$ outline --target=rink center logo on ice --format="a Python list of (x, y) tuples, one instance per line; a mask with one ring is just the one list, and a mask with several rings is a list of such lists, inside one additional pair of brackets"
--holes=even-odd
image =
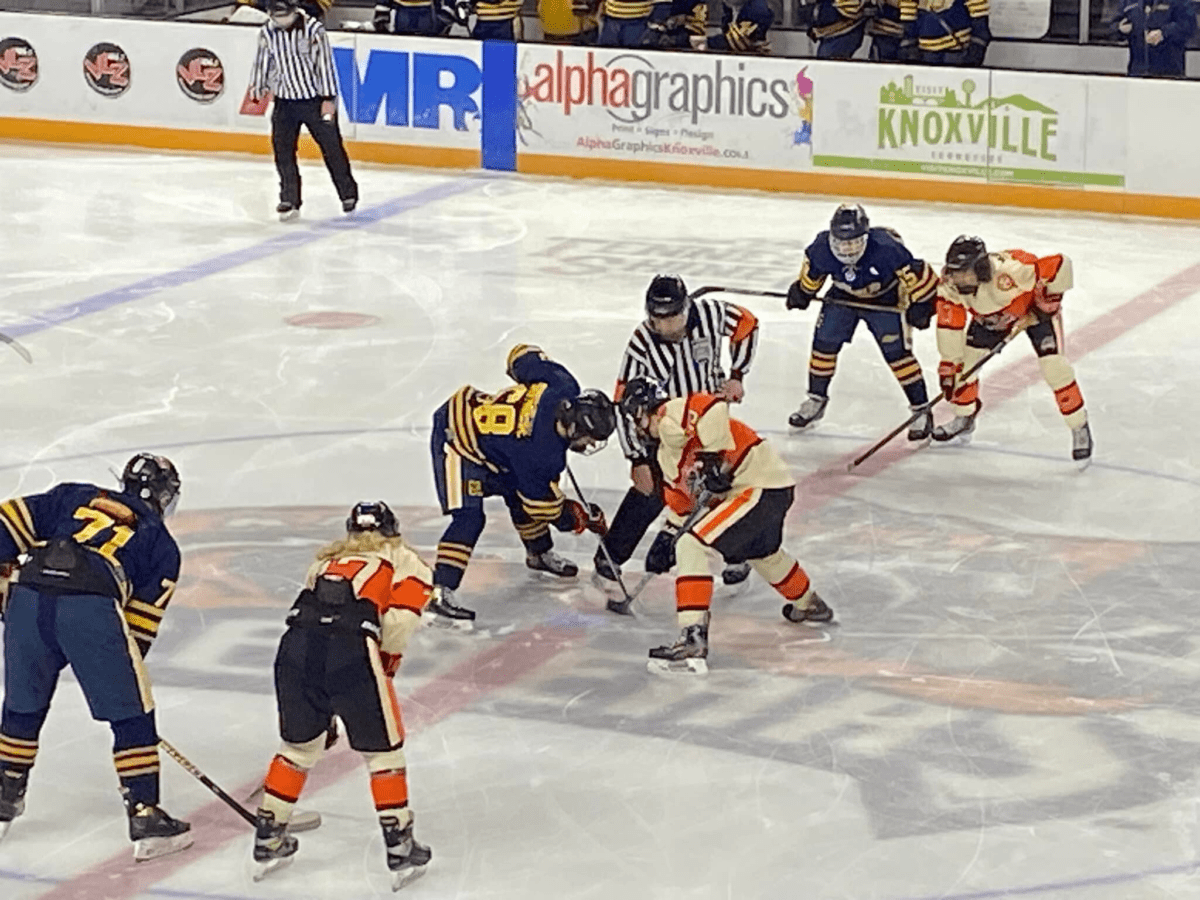
[(0, 84), (16, 92), (24, 92), (29, 90), (37, 83), (39, 72), (37, 54), (30, 43), (21, 38), (10, 36), (0, 40)]
[(721, 59), (699, 61), (688, 58), (686, 69), (666, 68), (637, 53), (619, 53), (604, 60), (590, 49), (580, 64), (568, 63), (565, 51), (557, 50), (553, 62), (539, 62), (520, 76), (520, 100), (559, 106), (566, 117), (579, 108), (602, 107), (617, 123), (636, 124), (662, 113), (687, 116), (694, 127), (706, 116), (784, 119), (792, 115), (792, 87), (786, 78), (768, 78), (746, 72), (746, 62)]

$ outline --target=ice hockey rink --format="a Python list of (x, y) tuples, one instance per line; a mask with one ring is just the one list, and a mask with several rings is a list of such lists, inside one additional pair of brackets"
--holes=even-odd
[[(789, 435), (785, 419), (803, 397), (814, 309), (787, 313), (781, 300), (731, 296), (761, 318), (761, 343), (738, 416), (769, 438), (794, 468), (798, 489), (786, 539), (841, 622), (824, 632), (784, 623), (770, 586), (717, 587), (707, 677), (656, 678), (645, 671), (646, 650), (676, 636), (671, 580), (652, 581), (631, 620), (610, 615), (589, 579), (593, 538), (555, 537), (584, 570), (576, 583), (549, 583), (525, 571), (521, 546), (498, 500), (458, 597), (480, 613), (476, 634), (419, 633), (398, 676), (417, 835), (434, 849), (430, 872), (401, 893), (414, 898), (961, 900), (1008, 897), (1128, 900), (1200, 897), (1200, 642), (1195, 626), (1200, 551), (1200, 230), (1187, 224), (961, 206), (865, 202), (873, 223), (898, 229), (916, 255), (938, 262), (956, 234), (1073, 258), (1077, 285), (1064, 302), (1068, 352), (1090, 411), (1097, 458), (1085, 473), (1070, 462), (1070, 437), (1023, 337), (983, 371), (983, 413), (970, 447), (909, 449), (897, 441), (851, 476), (845, 463), (907, 417), (904, 397), (864, 329), (842, 354), (827, 415), (813, 434)], [(678, 271), (688, 283), (786, 290), (805, 246), (841, 200), (358, 167), (362, 206), (344, 218), (323, 169), (307, 164), (302, 221), (277, 223), (270, 161), (0, 145), (0, 330), (28, 348), (33, 364), (0, 345), (4, 432), (0, 494), (36, 493), (63, 479), (106, 482), (133, 451), (165, 452), (179, 465), (185, 489), (173, 526), (184, 552), (184, 578), (149, 660), (161, 734), (235, 797), (246, 797), (278, 747), (270, 666), (285, 615), (316, 546), (338, 535), (355, 500), (384, 498), (399, 511), (408, 539), (431, 558), (442, 528), (427, 453), (431, 412), (462, 383), (502, 388), (506, 350), (518, 341), (537, 343), (589, 385), (610, 390), (651, 276)], [(76, 683), (65, 676), (45, 730), (25, 812), (0, 846), (0, 895), (6, 900), (132, 898), (369, 898), (391, 894), (364, 768), (343, 741), (315, 771), (300, 805), (325, 816), (291, 867), (252, 883), (249, 827), (164, 755), (163, 806), (193, 823), (196, 845), (182, 854), (134, 866), (104, 725), (90, 720)], [(571, 464), (585, 491), (612, 512), (626, 485), (627, 468), (616, 445)], [(936, 387), (937, 352), (931, 330), (915, 336), (928, 383)]]

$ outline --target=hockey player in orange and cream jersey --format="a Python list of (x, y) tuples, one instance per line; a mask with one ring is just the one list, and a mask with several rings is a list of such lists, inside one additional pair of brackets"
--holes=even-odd
[(1037, 356), (1045, 380), (1053, 390), (1060, 411), (1072, 433), (1072, 458), (1085, 465), (1091, 459), (1093, 445), (1084, 402), (1072, 367), (1063, 354), (1064, 341), (1060, 308), (1064, 293), (1074, 285), (1070, 258), (1057, 254), (1041, 258), (1018, 249), (989, 254), (981, 238), (960, 235), (949, 248), (937, 299), (937, 341), (940, 354), (939, 379), (944, 396), (950, 401), (957, 415), (951, 422), (933, 430), (934, 441), (969, 441), (981, 403), (977, 374), (964, 381), (959, 377), (1015, 329), (1025, 330)]
[[(628, 381), (620, 405), (623, 414), (658, 444), (657, 458), (662, 474), (669, 522), (656, 538), (646, 558), (646, 571), (664, 573), (677, 563), (676, 604), (681, 635), (675, 644), (650, 650), (649, 670), (707, 672), (708, 628), (713, 587), (706, 551), (714, 550), (728, 563), (747, 562), (786, 599), (782, 614), (791, 622), (821, 624), (831, 621), (834, 614), (813, 589), (806, 573), (794, 558), (781, 548), (783, 524), (794, 497), (794, 480), (786, 465), (759, 435), (743, 423), (730, 417), (728, 402), (703, 392), (669, 400), (656, 382), (641, 376)], [(684, 532), (681, 527), (694, 513), (701, 498), (705, 507)]]
[(394, 890), (423, 872), (431, 857), (430, 849), (413, 839), (413, 817), (408, 807), (404, 731), (391, 677), (396, 673), (409, 638), (418, 627), (432, 588), (432, 572), (400, 535), (394, 512), (383, 502), (357, 503), (347, 520), (347, 536), (321, 549), (308, 573), (305, 586), (288, 615), (275, 663), (275, 681), (282, 746), (270, 764), (258, 813), (254, 852), (255, 880), (292, 858), (299, 846), (285, 828), (310, 771), (337, 734), (332, 725), (334, 715), (343, 721), (350, 746), (364, 756), (370, 773), (370, 786), (382, 831)]

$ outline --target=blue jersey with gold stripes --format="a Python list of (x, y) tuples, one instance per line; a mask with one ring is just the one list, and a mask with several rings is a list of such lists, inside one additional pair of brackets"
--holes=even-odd
[(845, 265), (834, 256), (830, 247), (828, 231), (822, 231), (806, 249), (799, 279), (802, 291), (814, 298), (826, 279), (832, 278), (831, 296), (883, 306), (900, 306), (905, 298), (912, 304), (932, 299), (936, 295), (937, 277), (932, 268), (923, 261), (914, 257), (893, 230), (873, 226), (869, 229), (867, 245), (861, 258), (854, 265)]
[(115, 575), (114, 598), (123, 604), (126, 621), (144, 654), (156, 634), (166, 607), (174, 592), (180, 569), (180, 548), (168, 531), (160, 515), (138, 497), (84, 483), (63, 483), (44, 493), (15, 498), (0, 504), (0, 562), (15, 561), (19, 554), (35, 553), (57, 539), (70, 539), (90, 553), (101, 557)]
[(580, 385), (565, 367), (548, 359), (538, 347), (518, 344), (509, 354), (507, 372), (517, 384), (498, 393), (488, 394), (468, 385), (462, 388), (448, 400), (449, 440), (454, 449), (464, 457), (512, 479), (523, 506), (534, 520), (550, 522), (558, 519), (563, 511), (563, 496), (557, 482), (565, 467), (569, 440), (558, 433), (556, 419), (559, 405), (580, 395)]
[(985, 50), (991, 39), (988, 21), (990, 9), (988, 0), (919, 0), (916, 21), (911, 26), (911, 36), (915, 38), (920, 51), (927, 53), (966, 51), (972, 44)]
[(750, 0), (737, 8), (725, 3), (723, 10), (720, 34), (710, 37), (708, 41), (709, 49), (751, 54), (770, 54), (768, 33), (774, 21), (774, 14), (767, 0)]

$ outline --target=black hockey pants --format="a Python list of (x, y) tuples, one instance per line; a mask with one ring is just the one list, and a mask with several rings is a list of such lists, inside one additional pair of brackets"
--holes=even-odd
[(322, 118), (320, 109), (322, 101), (318, 98), (302, 100), (292, 100), (276, 98), (272, 118), (272, 140), (275, 163), (280, 177), (280, 201), (298, 208), (301, 204), (301, 180), (297, 160), (297, 148), (301, 125), (306, 127), (319, 147), (340, 199), (344, 201), (358, 198), (358, 187), (351, 173), (350, 163), (343, 145), (336, 118), (328, 121)]

